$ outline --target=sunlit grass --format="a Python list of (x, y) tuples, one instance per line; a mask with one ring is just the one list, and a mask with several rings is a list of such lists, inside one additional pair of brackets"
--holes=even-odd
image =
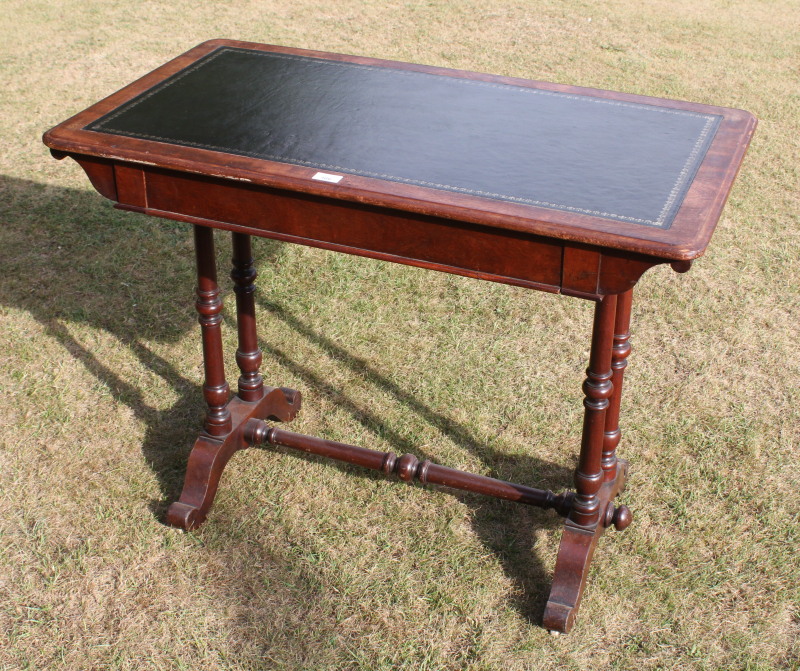
[[(0, 133), (0, 325), (3, 329), (0, 389), (0, 668), (7, 669), (800, 669), (800, 566), (795, 557), (800, 525), (800, 356), (800, 270), (800, 96), (797, 90), (800, 14), (793, 2), (418, 2), (80, 2), (8, 2), (0, 13)], [(91, 188), (77, 165), (52, 160), (39, 138), (44, 130), (191, 46), (216, 36), (397, 59), (745, 108), (760, 117), (759, 129), (707, 255), (685, 276), (657, 267), (641, 279), (634, 306), (634, 338), (624, 400), (622, 449), (634, 469), (624, 498), (636, 520), (626, 532), (603, 537), (575, 633), (554, 639), (538, 626), (559, 538), (556, 516), (499, 502), (406, 485), (346, 466), (271, 450), (249, 450), (231, 460), (209, 522), (196, 534), (182, 534), (160, 523), (166, 506), (180, 491), (183, 467), (202, 414), (200, 346), (192, 299), (193, 261), (188, 227), (116, 211)], [(291, 428), (314, 435), (418, 455), (448, 465), (557, 490), (569, 486), (580, 433), (581, 391), (591, 320), (590, 303), (258, 239), (260, 334), (267, 382), (302, 390), (305, 407)], [(230, 300), (225, 334), (231, 383), (235, 340)], [(223, 278), (231, 255), (227, 237), (218, 235)]]

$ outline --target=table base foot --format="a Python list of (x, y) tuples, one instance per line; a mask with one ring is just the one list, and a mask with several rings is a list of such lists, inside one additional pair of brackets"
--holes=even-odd
[(171, 504), (167, 512), (166, 519), (169, 524), (187, 530), (193, 530), (200, 526), (205, 519), (212, 505), (223, 470), (234, 453), (250, 445), (244, 437), (244, 425), (250, 418), (267, 419), (284, 422), (289, 421), (295, 417), (301, 406), (301, 394), (292, 389), (264, 387), (264, 396), (259, 401), (245, 402), (237, 397), (232, 398), (227, 406), (232, 418), (232, 430), (225, 435), (216, 437), (204, 433), (197, 438), (189, 457), (184, 486), (179, 500)]
[(599, 493), (601, 510), (606, 512), (600, 516), (600, 520), (594, 528), (580, 527), (570, 520), (566, 520), (556, 562), (553, 583), (543, 617), (543, 626), (552, 632), (568, 633), (574, 623), (586, 583), (594, 551), (598, 541), (608, 527), (613, 524), (619, 531), (630, 525), (631, 518), (630, 511), (624, 506), (614, 509), (613, 500), (623, 490), (627, 476), (628, 466), (627, 461), (619, 460), (616, 479), (604, 484)]

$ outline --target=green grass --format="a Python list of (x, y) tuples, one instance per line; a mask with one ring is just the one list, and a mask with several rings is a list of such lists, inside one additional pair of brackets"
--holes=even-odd
[[(800, 94), (800, 13), (795, 2), (520, 2), (309, 2), (6, 2), (0, 15), (0, 166), (0, 399), (0, 665), (0, 669), (312, 669), (317, 670), (800, 669), (800, 492), (800, 270)], [(185, 226), (119, 212), (94, 192), (76, 164), (53, 161), (40, 141), (41, 132), (178, 53), (211, 37), (228, 37), (440, 65), (745, 108), (761, 122), (708, 254), (685, 276), (661, 266), (644, 274), (634, 302), (634, 350), (627, 373), (621, 450), (634, 468), (624, 499), (636, 516), (629, 530), (602, 539), (578, 623), (572, 635), (552, 638), (538, 626), (560, 536), (555, 515), (482, 498), (408, 486), (358, 469), (274, 450), (249, 450), (231, 460), (209, 522), (197, 533), (183, 534), (160, 523), (166, 506), (179, 492), (187, 454), (202, 415), (200, 345), (192, 298), (191, 232)], [(406, 451), (452, 466), (558, 490), (569, 486), (581, 424), (581, 390), (592, 314), (585, 302), (258, 239), (260, 330), (267, 382), (302, 390), (306, 404), (292, 429), (385, 450)], [(231, 356), (236, 345), (229, 305), (225, 338)], [(231, 253), (225, 236), (218, 236), (223, 269)]]

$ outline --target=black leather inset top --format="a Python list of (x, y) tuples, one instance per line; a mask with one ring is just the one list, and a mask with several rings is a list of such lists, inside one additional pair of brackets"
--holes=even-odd
[(722, 117), (668, 108), (403, 70), (223, 46), (85, 128), (93, 131), (128, 136), (405, 183), (668, 229), (714, 136)]

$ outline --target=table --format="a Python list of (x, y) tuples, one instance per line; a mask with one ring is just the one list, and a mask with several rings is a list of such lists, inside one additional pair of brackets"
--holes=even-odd
[[(613, 502), (625, 484), (629, 465), (616, 455), (623, 376), (629, 353), (632, 289), (645, 270), (664, 262), (683, 273), (706, 249), (757, 123), (753, 116), (741, 110), (360, 57), (225, 40), (206, 41), (47, 132), (43, 140), (56, 158), (73, 157), (80, 165), (97, 191), (123, 209), (193, 224), (198, 279), (196, 303), (203, 341), (205, 422), (190, 454), (182, 495), (168, 508), (167, 521), (186, 530), (196, 529), (208, 516), (224, 467), (235, 451), (260, 443), (291, 447), (426, 483), (471, 491), (556, 511), (565, 521), (543, 625), (552, 631), (568, 632), (575, 620), (595, 547), (606, 528), (625, 529), (633, 520), (630, 510)], [(253, 235), (587, 299), (595, 302), (590, 357), (583, 388), (585, 412), (574, 492), (557, 493), (453, 469), (430, 462), (293, 433), (264, 420), (289, 422), (301, 408), (300, 392), (263, 384), (255, 323)], [(231, 396), (223, 365), (220, 298), (214, 249), (214, 228), (232, 231), (238, 341), (238, 393)]]

